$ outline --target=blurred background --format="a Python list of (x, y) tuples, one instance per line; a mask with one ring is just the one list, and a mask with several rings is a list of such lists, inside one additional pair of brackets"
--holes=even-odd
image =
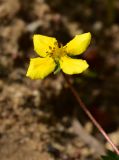
[[(61, 43), (65, 44), (73, 38), (76, 34), (80, 34), (86, 32), (91, 32), (92, 36), (92, 40), (89, 49), (79, 58), (86, 59), (90, 66), (88, 70), (82, 74), (70, 76), (72, 83), (91, 112), (119, 148), (119, 0), (75, 0), (71, 1), (67, 0), (0, 0), (0, 154), (1, 160), (80, 160), (99, 160), (98, 156), (104, 153), (104, 149), (111, 149), (110, 145), (105, 140), (96, 128), (92, 124), (84, 113), (80, 108), (65, 82), (61, 74), (51, 75), (43, 80), (31, 80), (25, 76), (29, 63), (29, 58), (37, 56), (33, 49), (33, 44), (32, 40), (33, 34), (41, 34), (49, 36), (55, 36)], [(96, 141), (96, 146), (91, 144), (94, 141)], [(97, 145), (101, 147), (96, 148)]]

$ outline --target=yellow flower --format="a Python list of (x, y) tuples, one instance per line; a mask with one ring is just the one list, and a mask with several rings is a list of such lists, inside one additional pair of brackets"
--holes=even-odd
[(56, 39), (52, 37), (49, 37), (37, 34), (33, 36), (34, 48), (34, 49), (40, 57), (36, 58), (32, 58), (30, 61), (30, 64), (26, 75), (32, 79), (42, 79), (54, 71), (55, 72), (57, 72), (61, 68), (64, 73), (72, 75), (73, 74), (77, 74), (81, 73), (88, 68), (88, 65), (86, 61), (84, 60), (71, 58), (70, 56), (75, 56), (80, 54), (84, 52), (88, 46), (90, 42), (91, 38), (91, 34), (89, 33), (84, 33), (86, 34), (77, 35), (68, 43), (65, 46), (59, 45)]

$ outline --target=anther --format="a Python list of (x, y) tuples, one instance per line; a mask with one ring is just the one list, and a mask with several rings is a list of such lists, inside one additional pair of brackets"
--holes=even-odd
[(52, 48), (50, 45), (49, 47), (50, 51)]

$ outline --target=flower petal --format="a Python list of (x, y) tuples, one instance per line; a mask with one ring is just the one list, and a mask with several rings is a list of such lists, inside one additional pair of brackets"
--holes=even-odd
[(65, 56), (61, 58), (60, 62), (60, 66), (64, 73), (72, 75), (73, 74), (77, 74), (81, 73), (89, 67), (87, 66), (89, 66), (85, 60), (77, 59), (73, 59), (67, 56)]
[(51, 49), (55, 47), (56, 47), (57, 43), (57, 40), (55, 38), (41, 35), (39, 34), (37, 34), (33, 36), (34, 48), (34, 49), (37, 53), (39, 55), (42, 57), (46, 57), (48, 54), (48, 52), (51, 53)]
[(91, 34), (89, 33), (84, 33), (86, 34), (77, 35), (73, 38), (75, 39), (72, 39), (69, 43), (68, 42), (66, 46), (63, 47), (66, 47), (67, 54), (70, 55), (78, 55), (84, 52), (88, 46), (90, 42), (91, 38)]
[(54, 71), (56, 65), (53, 59), (49, 57), (45, 57), (47, 58), (32, 58), (30, 61), (30, 63), (26, 76), (30, 77), (32, 79), (42, 79), (48, 75), (52, 72)]

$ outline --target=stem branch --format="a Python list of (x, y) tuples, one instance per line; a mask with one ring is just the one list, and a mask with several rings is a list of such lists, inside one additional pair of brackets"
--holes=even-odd
[(104, 130), (101, 126), (92, 115), (89, 110), (88, 110), (86, 106), (83, 102), (78, 93), (72, 85), (68, 77), (63, 73), (64, 78), (66, 81), (70, 89), (77, 101), (80, 106), (87, 115), (92, 122), (97, 128), (105, 138), (110, 144), (114, 150), (117, 154), (118, 156), (119, 154), (119, 150), (118, 149), (112, 141)]

